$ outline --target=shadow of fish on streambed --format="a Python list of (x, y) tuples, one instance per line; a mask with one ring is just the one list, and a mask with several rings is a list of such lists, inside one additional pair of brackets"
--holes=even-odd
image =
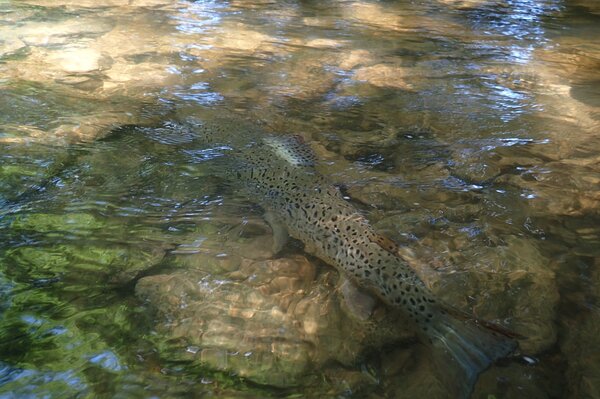
[(480, 373), (499, 359), (506, 357), (516, 350), (519, 336), (493, 323), (477, 319), (444, 303), (429, 290), (401, 254), (396, 244), (375, 232), (368, 222), (315, 167), (316, 157), (310, 146), (304, 143), (300, 137), (271, 135), (252, 125), (230, 118), (219, 118), (212, 121), (191, 121), (190, 129), (194, 132), (194, 143), (206, 148), (224, 148), (219, 171), (247, 196), (258, 203), (267, 210), (266, 219), (272, 227), (275, 238), (276, 251), (282, 247), (288, 234), (304, 243), (305, 250), (333, 266), (356, 285), (373, 293), (391, 308), (400, 310), (407, 314), (417, 327), (423, 340), (434, 348), (434, 360), (445, 363), (439, 370), (454, 370), (442, 379), (455, 386), (461, 397), (468, 397)]

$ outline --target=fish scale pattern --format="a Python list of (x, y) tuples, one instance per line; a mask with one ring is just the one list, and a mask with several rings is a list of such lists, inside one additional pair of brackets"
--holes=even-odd
[[(331, 185), (310, 166), (315, 158), (309, 146), (300, 141), (270, 137), (263, 142), (245, 149), (240, 163), (236, 169), (236, 177), (244, 182), (245, 189), (261, 200), (263, 206), (272, 211), (279, 217), (291, 236), (308, 244), (307, 251), (338, 268), (342, 272), (350, 276), (355, 282), (371, 291), (389, 305), (405, 308), (408, 315), (426, 332), (433, 315), (432, 305), (436, 300), (406, 261), (396, 253), (397, 247), (374, 231), (367, 221), (341, 194), (337, 188)], [(291, 162), (290, 159), (303, 160), (307, 162)], [(281, 146), (287, 146), (285, 151), (281, 150)]]

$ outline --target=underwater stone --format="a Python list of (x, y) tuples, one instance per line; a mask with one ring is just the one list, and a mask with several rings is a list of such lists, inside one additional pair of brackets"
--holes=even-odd
[[(4, 36), (0, 41), (0, 58), (10, 55), (14, 54), (26, 48), (27, 44), (15, 36)], [(0, 34), (3, 34), (5, 32), (0, 31)]]
[(324, 49), (329, 49), (338, 48), (344, 45), (343, 44), (343, 43), (339, 41), (331, 39), (319, 38), (321, 39), (313, 39), (306, 42), (305, 45), (308, 47)]
[(107, 92), (112, 93), (118, 91), (130, 94), (140, 94), (146, 91), (150, 88), (155, 89), (157, 92), (165, 87), (178, 80), (178, 75), (168, 72), (168, 65), (150, 62), (134, 63), (121, 62), (120, 60), (116, 60), (114, 64), (104, 74), (109, 78), (104, 80), (103, 89)]
[(53, 46), (80, 41), (84, 37), (95, 37), (104, 33), (111, 29), (111, 24), (100, 18), (71, 18), (60, 21), (52, 22), (28, 22), (14, 29), (15, 34), (19, 36), (24, 43), (31, 46)]
[(371, 3), (353, 2), (344, 7), (344, 13), (347, 19), (363, 24), (377, 28), (395, 31), (400, 31), (405, 29), (405, 19), (394, 12), (389, 10), (383, 5)]
[(47, 7), (65, 7), (69, 9), (94, 8), (98, 8), (119, 7), (128, 6), (131, 0), (99, 0), (101, 1), (93, 0), (45, 0), (27, 0), (22, 3), (36, 6)]
[(218, 47), (233, 50), (254, 52), (264, 45), (271, 41), (269, 36), (254, 30), (248, 29), (244, 24), (238, 24), (234, 26), (225, 26), (223, 31), (214, 38), (214, 45)]
[(591, 305), (586, 305), (586, 308), (579, 310), (570, 317), (565, 318), (562, 323), (566, 337), (561, 344), (561, 351), (567, 359), (568, 368), (566, 374), (569, 385), (567, 398), (594, 398), (600, 396), (600, 338), (598, 334), (600, 330), (600, 316), (592, 303), (597, 303), (600, 298), (600, 257), (597, 257), (591, 266), (592, 272), (589, 277), (590, 285), (589, 299), (585, 300)]
[(94, 71), (101, 68), (100, 62), (102, 57), (99, 52), (89, 48), (68, 48), (61, 51), (49, 53), (48, 61), (54, 64), (65, 71), (71, 73), (81, 73)]
[(374, 58), (370, 52), (366, 50), (352, 50), (348, 53), (345, 53), (340, 56), (339, 65), (341, 69), (349, 70), (359, 66), (373, 62)]
[(372, 66), (359, 68), (354, 75), (354, 79), (360, 81), (365, 81), (377, 87), (386, 87), (412, 91), (414, 88), (413, 84), (407, 82), (407, 78), (411, 76), (407, 69), (401, 67), (382, 64)]
[[(454, 269), (454, 273), (445, 272), (444, 277), (439, 276), (434, 289), (440, 295), (449, 303), (465, 308), (472, 306), (474, 314), (484, 319), (490, 319), (510, 314), (510, 322), (509, 328), (526, 337), (518, 343), (524, 352), (534, 355), (549, 349), (555, 344), (557, 337), (555, 319), (559, 296), (554, 269), (556, 264), (543, 255), (532, 240), (515, 236), (504, 236), (502, 244), (486, 246), (482, 246), (478, 240), (471, 240), (471, 244), (466, 246), (455, 252), (445, 267)], [(434, 249), (437, 253), (444, 253), (442, 248)], [(466, 298), (472, 298), (468, 304)]]
[[(563, 379), (563, 369), (557, 364), (547, 367), (542, 367), (538, 364), (520, 364), (512, 361), (509, 365), (503, 365), (493, 366), (482, 374), (479, 378), (474, 390), (472, 398), (488, 398), (491, 396), (498, 398), (548, 398), (555, 397), (556, 393), (564, 390)], [(551, 364), (554, 359), (547, 357), (542, 360)]]
[[(72, 279), (80, 272), (91, 278), (109, 283), (120, 284), (128, 282), (140, 272), (159, 263), (165, 255), (166, 246), (148, 245), (99, 245), (85, 242), (94, 236), (111, 231), (122, 231), (118, 224), (112, 226), (107, 222), (92, 215), (84, 213), (44, 214), (38, 213), (16, 218), (10, 228), (21, 233), (37, 236), (43, 235), (49, 243), (40, 245), (21, 246), (10, 250), (9, 255), (18, 262), (31, 278), (41, 278), (56, 277)], [(53, 244), (53, 239), (59, 243)]]
[[(188, 270), (169, 274), (144, 277), (137, 284), (136, 293), (159, 312), (157, 329), (170, 343), (161, 352), (161, 356), (203, 362), (211, 368), (229, 371), (259, 383), (280, 386), (301, 385), (309, 375), (319, 372), (319, 368), (331, 363), (352, 364), (368, 339), (373, 345), (382, 337), (404, 339), (413, 333), (383, 323), (381, 330), (374, 334), (375, 320), (363, 321), (346, 314), (340, 306), (333, 279), (336, 273), (317, 274), (314, 265), (301, 256), (266, 260), (242, 260), (239, 271), (222, 275), (211, 275), (205, 272)], [(191, 346), (200, 348), (200, 355), (185, 353), (185, 348)]]

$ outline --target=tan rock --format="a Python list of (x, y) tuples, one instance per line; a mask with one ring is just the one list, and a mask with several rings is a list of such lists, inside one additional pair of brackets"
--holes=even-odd
[(318, 39), (314, 39), (307, 41), (305, 45), (308, 47), (318, 48), (323, 49), (334, 48), (338, 48), (343, 46), (342, 42), (337, 40), (322, 38)]
[(410, 77), (410, 72), (405, 68), (386, 65), (382, 64), (380, 64), (373, 66), (360, 68), (354, 73), (354, 80), (365, 81), (377, 87), (387, 87), (405, 90), (413, 90), (413, 85), (407, 82), (407, 78)]
[(335, 80), (335, 75), (324, 68), (325, 63), (323, 58), (312, 56), (303, 56), (304, 54), (297, 53), (286, 65), (282, 65), (280, 70), (270, 75), (270, 81), (264, 82), (272, 96), (289, 97), (303, 99), (307, 99), (321, 96), (333, 87)]
[(5, 36), (5, 32), (0, 30), (0, 58), (4, 56), (13, 54), (17, 52), (26, 48), (28, 46), (24, 42), (14, 35), (10, 36)]
[(335, 25), (335, 21), (333, 18), (321, 17), (306, 17), (302, 19), (303, 23), (307, 26), (318, 27), (331, 27)]
[(132, 123), (137, 120), (132, 114), (124, 111), (122, 112), (98, 112), (97, 114), (85, 116), (81, 115), (75, 118), (65, 118), (63, 121), (64, 123), (53, 129), (50, 135), (70, 142), (87, 142), (96, 140), (106, 136), (112, 128), (121, 125)]
[(148, 22), (146, 14), (142, 13), (138, 16), (128, 18), (127, 23), (119, 24), (112, 29), (96, 39), (90, 46), (95, 49), (123, 62), (123, 58), (130, 60), (137, 56), (144, 56), (151, 55), (155, 57), (163, 54), (168, 55), (176, 51), (176, 46), (188, 44), (192, 40), (186, 36), (180, 35), (169, 26), (157, 26)]
[(147, 89), (161, 90), (178, 81), (179, 76), (168, 71), (167, 65), (149, 62), (137, 63), (128, 63), (120, 61), (114, 63), (111, 68), (104, 73), (109, 78), (103, 82), (103, 89), (108, 92), (120, 90), (121, 94), (125, 93), (134, 95), (142, 90), (147, 93)]
[(74, 46), (63, 50), (50, 50), (39, 47), (30, 47), (28, 58), (8, 61), (5, 66), (5, 74), (13, 79), (20, 79), (52, 85), (59, 83), (70, 86), (76, 89), (87, 91), (92, 91), (103, 86), (100, 74), (102, 70), (110, 66), (112, 62), (111, 58), (92, 49), (85, 47)]
[(381, 5), (373, 3), (367, 3), (355, 2), (350, 4), (346, 7), (344, 7), (344, 13), (347, 18), (361, 24), (369, 25), (373, 27), (395, 31), (401, 31), (406, 29), (404, 18)]
[[(309, 374), (318, 372), (319, 368), (332, 362), (346, 364), (352, 363), (361, 349), (362, 344), (368, 341), (375, 344), (384, 336), (407, 337), (407, 331), (397, 328), (372, 329), (373, 321), (362, 321), (349, 317), (340, 307), (333, 281), (334, 273), (317, 274), (315, 266), (302, 256), (269, 260), (243, 260), (239, 271), (220, 276), (192, 270), (175, 272), (168, 275), (147, 276), (141, 279), (136, 288), (137, 294), (148, 301), (160, 314), (158, 329), (172, 344), (163, 351), (162, 356), (199, 361), (212, 368), (230, 371), (259, 383), (283, 386), (298, 384)], [(188, 352), (189, 346), (198, 349)]]
[(440, 3), (457, 9), (467, 9), (474, 8), (489, 4), (499, 3), (499, 0), (436, 0)]
[(26, 144), (36, 142), (48, 144), (52, 143), (56, 145), (65, 144), (67, 143), (60, 137), (59, 137), (39, 128), (31, 126), (23, 125), (3, 124), (2, 127), (3, 133), (0, 137), (0, 143), (5, 143)]
[(92, 0), (84, 0), (80, 1), (74, 0), (27, 0), (22, 3), (36, 6), (47, 7), (64, 7), (72, 9), (87, 8), (98, 8), (121, 7), (127, 6), (131, 0), (102, 0), (98, 1)]
[(53, 64), (64, 71), (70, 73), (84, 73), (98, 70), (101, 68), (101, 64), (102, 55), (97, 51), (87, 48), (69, 48), (56, 52), (49, 53), (48, 62)]
[(249, 29), (242, 24), (237, 24), (237, 26), (224, 26), (221, 33), (214, 37), (213, 42), (215, 46), (222, 48), (239, 51), (252, 52), (257, 51), (262, 46), (266, 44), (270, 41), (270, 37), (260, 32)]
[(29, 22), (14, 29), (15, 33), (19, 36), (22, 41), (31, 46), (40, 46), (57, 45), (79, 41), (87, 37), (93, 37), (109, 31), (112, 27), (112, 24), (101, 18), (73, 18), (53, 23), (45, 22)]
[(353, 69), (354, 67), (369, 64), (373, 61), (373, 57), (369, 51), (365, 50), (353, 50), (348, 53), (341, 55), (339, 64), (340, 68), (347, 70)]
[(172, 0), (130, 0), (129, 5), (131, 7), (159, 7), (173, 5), (171, 4), (177, 3)]

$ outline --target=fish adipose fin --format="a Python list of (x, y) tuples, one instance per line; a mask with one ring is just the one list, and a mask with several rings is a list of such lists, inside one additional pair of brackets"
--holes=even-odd
[(434, 355), (435, 361), (446, 370), (451, 372), (445, 373), (445, 378), (453, 378), (452, 384), (460, 391), (460, 397), (469, 397), (477, 380), (478, 375), (498, 360), (507, 357), (517, 349), (517, 341), (514, 339), (523, 337), (493, 323), (476, 319), (461, 311), (453, 308), (445, 308), (440, 311), (434, 322), (428, 327), (427, 334), (434, 347), (438, 349)]
[(301, 136), (293, 135), (295, 136), (289, 136), (281, 137), (271, 136), (264, 139), (264, 143), (272, 147), (277, 155), (291, 164), (295, 166), (314, 166), (317, 158), (312, 149), (308, 144), (306, 144)]

